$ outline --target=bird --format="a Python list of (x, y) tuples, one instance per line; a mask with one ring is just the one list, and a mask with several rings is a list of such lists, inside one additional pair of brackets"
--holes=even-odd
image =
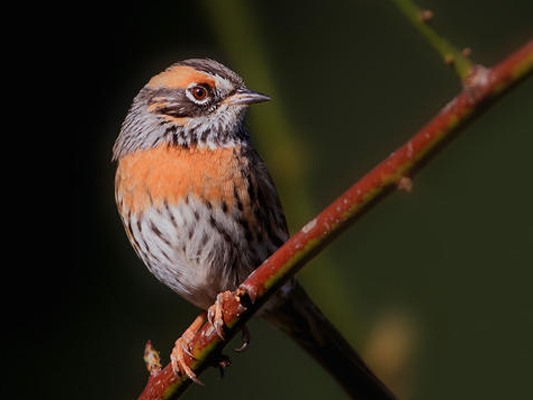
[[(289, 238), (289, 231), (279, 196), (266, 164), (255, 149), (245, 124), (246, 111), (250, 105), (270, 100), (269, 96), (249, 89), (239, 75), (221, 63), (209, 58), (192, 58), (177, 62), (150, 78), (134, 98), (114, 143), (112, 160), (116, 163), (115, 198), (119, 214), (128, 238), (136, 253), (155, 277), (189, 302), (201, 309), (222, 337), (220, 311), (217, 307), (217, 295), (235, 288)], [(263, 308), (261, 316), (291, 337), (329, 372), (352, 398), (363, 400), (391, 400), (397, 398), (369, 368), (348, 342), (313, 302), (296, 278), (291, 278)], [(176, 375), (186, 374), (197, 383), (196, 376), (184, 361), (184, 354), (189, 352), (188, 345), (198, 326), (204, 324), (205, 316), (177, 340), (171, 355), (171, 364)]]

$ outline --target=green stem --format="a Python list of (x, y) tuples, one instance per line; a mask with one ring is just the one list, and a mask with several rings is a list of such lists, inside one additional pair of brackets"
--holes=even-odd
[[(253, 129), (251, 133), (256, 146), (265, 157), (282, 198), (284, 205), (291, 217), (289, 222), (298, 226), (308, 218), (313, 212), (307, 193), (293, 190), (296, 181), (300, 187), (306, 186), (309, 166), (306, 156), (309, 152), (286, 112), (287, 107), (283, 103), (283, 96), (278, 89), (273, 71), (275, 67), (269, 58), (268, 43), (261, 34), (260, 23), (251, 3), (245, 0), (227, 0), (223, 1), (202, 1), (203, 9), (210, 22), (230, 67), (242, 75), (249, 88), (268, 94), (273, 100), (261, 107), (261, 113), (251, 111), (248, 118)], [(276, 161), (269, 163), (269, 158)]]
[(442, 37), (428, 24), (423, 11), (410, 0), (391, 0), (408, 19), (427, 41), (441, 56), (445, 63), (453, 65), (456, 72), (463, 81), (467, 77), (473, 66), (472, 62), (459, 50)]
[[(242, 74), (249, 87), (269, 95), (273, 100), (261, 107), (261, 112), (256, 113), (252, 109), (249, 118), (253, 141), (267, 163), (281, 197), (291, 232), (300, 227), (318, 210), (311, 200), (309, 165), (312, 158), (312, 150), (302, 136), (286, 111), (291, 108), (284, 101), (284, 97), (275, 76), (276, 66), (269, 57), (269, 44), (261, 30), (260, 18), (249, 1), (243, 0), (208, 1), (204, 0), (201, 4), (229, 63), (237, 71)], [(350, 289), (340, 276), (338, 267), (331, 257), (323, 256), (318, 262), (321, 267), (303, 277), (302, 281), (314, 295), (317, 302), (331, 310), (344, 310)], [(356, 309), (350, 309), (350, 315), (331, 316), (350, 337), (351, 326), (342, 322), (356, 319)], [(325, 280), (328, 287), (336, 287), (335, 292), (321, 297)]]

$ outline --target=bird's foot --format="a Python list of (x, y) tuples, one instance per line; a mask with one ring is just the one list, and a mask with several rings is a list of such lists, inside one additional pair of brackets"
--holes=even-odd
[(196, 376), (193, 370), (189, 366), (186, 357), (193, 361), (196, 360), (190, 350), (190, 344), (195, 335), (204, 323), (206, 319), (206, 312), (202, 312), (195, 320), (176, 342), (170, 356), (173, 371), (176, 376), (183, 376), (183, 374), (187, 375), (192, 381), (202, 386), (204, 385)]
[[(214, 328), (220, 339), (225, 340), (226, 336), (225, 327), (226, 327), (226, 323), (224, 319), (224, 304), (227, 302), (233, 302), (236, 300), (239, 304), (238, 306), (241, 312), (246, 309), (241, 302), (241, 297), (245, 294), (238, 291), (234, 293), (230, 291), (226, 291), (218, 294), (214, 305), (213, 305), (208, 309), (207, 318), (209, 322)], [(243, 325), (242, 332), (242, 337), (243, 345), (239, 348), (234, 350), (238, 352), (242, 352), (246, 350), (250, 341), (250, 334), (247, 327)]]
[(209, 322), (214, 328), (217, 334), (221, 340), (225, 340), (226, 332), (225, 333), (226, 322), (224, 319), (224, 315), (225, 311), (224, 309), (225, 303), (234, 302), (237, 300), (240, 304), (240, 299), (231, 291), (227, 290), (218, 294), (216, 298), (215, 304), (210, 307), (207, 312), (207, 318)]

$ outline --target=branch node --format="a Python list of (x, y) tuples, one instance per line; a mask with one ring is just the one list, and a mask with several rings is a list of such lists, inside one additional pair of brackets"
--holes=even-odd
[(162, 368), (160, 360), (160, 356), (159, 354), (152, 345), (150, 340), (148, 340), (145, 346), (143, 359), (144, 359), (147, 369), (151, 376), (155, 376), (160, 372)]
[(463, 81), (463, 86), (469, 97), (473, 102), (477, 101), (483, 91), (482, 89), (489, 83), (490, 75), (490, 69), (478, 64), (474, 64), (471, 69)]

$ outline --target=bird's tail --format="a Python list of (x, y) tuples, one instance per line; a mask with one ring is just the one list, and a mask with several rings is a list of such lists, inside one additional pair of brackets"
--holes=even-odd
[(360, 400), (397, 400), (395, 396), (374, 374), (350, 345), (314, 304), (301, 286), (297, 282), (290, 297), (283, 303), (264, 313), (263, 317), (272, 324), (288, 334), (329, 372), (352, 398)]

